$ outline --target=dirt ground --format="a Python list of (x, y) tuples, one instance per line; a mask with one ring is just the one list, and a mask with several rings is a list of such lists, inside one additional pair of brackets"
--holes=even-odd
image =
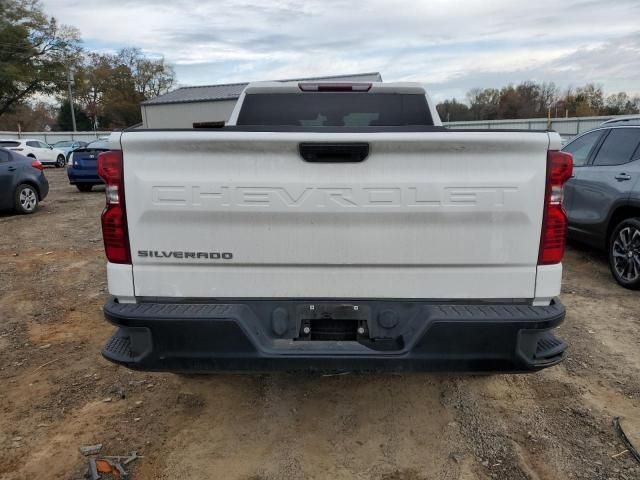
[(78, 450), (81, 445), (103, 443), (101, 455), (124, 455), (134, 450), (144, 456), (129, 465), (133, 479), (245, 479), (348, 478), (394, 480), (445, 479), (640, 479), (640, 469), (615, 434), (611, 419), (621, 415), (623, 427), (640, 447), (640, 294), (622, 289), (611, 279), (603, 255), (573, 245), (567, 252), (562, 299), (569, 313), (560, 331), (571, 347), (563, 364), (535, 374), (482, 377), (422, 374), (321, 376), (284, 374), (188, 377), (133, 372), (105, 361), (98, 351), (114, 329), (102, 319), (101, 307), (107, 295), (99, 216), (104, 200), (102, 190), (87, 194), (67, 185), (65, 171), (49, 168), (51, 192), (37, 213), (28, 217), (0, 212), (0, 479), (83, 479), (87, 460)]

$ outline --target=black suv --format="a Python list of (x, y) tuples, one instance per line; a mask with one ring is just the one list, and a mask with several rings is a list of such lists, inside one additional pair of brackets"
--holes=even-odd
[(607, 251), (612, 274), (619, 284), (629, 289), (640, 289), (640, 120), (621, 119), (609, 121), (597, 128), (579, 136), (566, 145), (562, 150), (572, 154), (574, 161), (573, 177), (564, 186), (564, 206), (569, 219), (569, 237)]

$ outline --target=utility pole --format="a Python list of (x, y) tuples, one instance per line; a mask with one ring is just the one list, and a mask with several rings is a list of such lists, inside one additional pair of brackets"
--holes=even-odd
[(74, 133), (77, 131), (76, 124), (75, 114), (74, 110), (74, 106), (72, 90), (72, 86), (74, 83), (73, 71), (70, 67), (68, 70), (68, 75), (67, 79), (68, 83), (69, 101), (71, 113), (72, 123)]

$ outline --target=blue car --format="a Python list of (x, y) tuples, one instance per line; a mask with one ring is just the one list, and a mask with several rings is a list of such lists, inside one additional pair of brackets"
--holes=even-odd
[(75, 185), (81, 192), (89, 192), (96, 185), (103, 184), (102, 179), (98, 176), (97, 167), (97, 156), (101, 153), (109, 150), (107, 140), (96, 140), (81, 148), (72, 151), (69, 155), (68, 160), (69, 166), (67, 172), (69, 180), (71, 185)]

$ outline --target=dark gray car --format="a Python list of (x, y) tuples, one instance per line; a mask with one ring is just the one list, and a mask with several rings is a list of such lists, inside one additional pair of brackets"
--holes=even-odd
[(12, 151), (0, 148), (0, 210), (7, 209), (14, 209), (18, 212), (27, 214), (35, 211), (40, 201), (48, 195), (49, 185), (44, 173), (42, 165), (38, 160), (24, 156)]
[(614, 277), (623, 287), (640, 290), (640, 125), (611, 122), (577, 137), (562, 149), (572, 154), (574, 159), (573, 177), (565, 184), (564, 206), (569, 219), (569, 237), (607, 251), (611, 270)]

